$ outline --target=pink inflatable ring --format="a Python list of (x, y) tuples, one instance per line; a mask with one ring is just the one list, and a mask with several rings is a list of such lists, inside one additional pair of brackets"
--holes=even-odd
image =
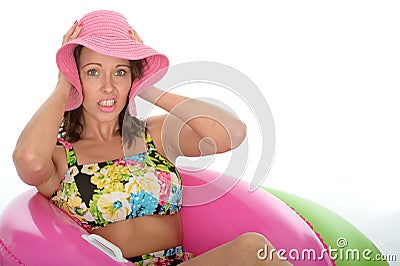
[[(285, 203), (263, 189), (259, 189), (253, 192), (249, 192), (247, 183), (243, 181), (236, 181), (232, 178), (213, 171), (207, 170), (192, 172), (180, 170), (185, 187), (184, 194), (184, 206), (181, 212), (185, 249), (197, 255), (226, 242), (246, 232), (259, 232), (268, 238), (277, 250), (311, 250), (321, 255), (318, 259), (291, 261), (296, 265), (336, 265), (327, 252), (327, 248), (323, 241), (304, 220)], [(118, 248), (114, 247), (96, 235), (90, 235), (65, 214), (58, 209), (39, 193), (34, 188), (23, 193), (10, 202), (0, 217), (0, 265), (94, 265), (98, 266), (123, 265), (133, 265), (123, 258)], [(201, 201), (206, 195), (220, 195), (213, 200), (203, 204), (193, 204)]]

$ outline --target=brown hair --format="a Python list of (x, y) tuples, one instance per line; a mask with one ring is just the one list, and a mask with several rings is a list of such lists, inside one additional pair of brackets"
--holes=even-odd
[[(77, 141), (80, 139), (83, 129), (82, 105), (76, 109), (69, 111), (65, 111), (63, 118), (59, 131), (59, 137), (63, 138), (72, 143)], [(144, 133), (145, 122), (135, 117), (130, 117), (129, 114), (126, 114), (129, 100), (128, 98), (125, 106), (119, 115), (119, 125), (118, 134), (123, 135), (124, 142), (127, 142), (130, 147), (132, 143), (132, 136), (140, 136)], [(136, 79), (140, 79), (143, 75), (143, 70), (146, 64), (146, 59), (140, 60), (130, 60), (131, 77), (133, 83)], [(83, 46), (78, 45), (74, 51), (75, 60), (77, 65), (79, 64), (79, 60), (81, 51)]]

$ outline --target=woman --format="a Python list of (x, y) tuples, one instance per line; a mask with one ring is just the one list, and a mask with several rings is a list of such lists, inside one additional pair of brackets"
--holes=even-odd
[[(72, 26), (64, 36), (62, 46), (57, 53), (57, 62), (60, 72), (58, 82), (53, 92), (28, 123), (19, 137), (13, 156), (18, 173), (24, 182), (34, 186), (52, 202), (88, 231), (100, 235), (120, 248), (125, 258), (138, 265), (148, 264), (176, 265), (180, 263), (198, 265), (284, 265), (289, 264), (276, 257), (259, 260), (256, 252), (267, 245), (273, 247), (261, 234), (248, 233), (203, 254), (193, 255), (182, 248), (182, 232), (179, 211), (182, 206), (182, 185), (179, 173), (174, 166), (177, 156), (197, 156), (228, 151), (240, 145), (245, 136), (246, 130), (244, 123), (223, 109), (205, 102), (162, 91), (151, 85), (162, 77), (168, 66), (168, 58), (144, 44), (122, 15), (114, 11), (99, 10), (87, 14)], [(165, 110), (167, 114), (141, 120), (135, 117), (136, 111), (134, 99), (137, 95)]]

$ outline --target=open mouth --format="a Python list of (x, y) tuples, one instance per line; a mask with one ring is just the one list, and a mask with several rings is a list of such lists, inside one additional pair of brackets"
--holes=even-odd
[(110, 107), (114, 105), (115, 104), (115, 100), (113, 99), (105, 99), (107, 100), (103, 100), (98, 103), (101, 106), (106, 107)]

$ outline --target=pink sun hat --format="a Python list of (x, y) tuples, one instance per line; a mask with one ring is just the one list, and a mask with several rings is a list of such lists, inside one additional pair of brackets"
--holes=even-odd
[(58, 67), (61, 72), (73, 86), (66, 107), (66, 111), (74, 110), (80, 106), (83, 101), (82, 88), (74, 55), (74, 50), (79, 44), (101, 54), (118, 58), (130, 60), (136, 60), (147, 59), (144, 65), (142, 78), (135, 80), (132, 84), (129, 96), (129, 103), (128, 108), (130, 116), (136, 116), (136, 105), (133, 98), (158, 81), (166, 74), (169, 63), (168, 58), (154, 49), (139, 42), (131, 38), (131, 33), (132, 28), (125, 17), (118, 12), (106, 10), (98, 10), (89, 13), (83, 16), (79, 23), (82, 23), (82, 28), (77, 38), (66, 43), (57, 51), (56, 58), (56, 62)]

